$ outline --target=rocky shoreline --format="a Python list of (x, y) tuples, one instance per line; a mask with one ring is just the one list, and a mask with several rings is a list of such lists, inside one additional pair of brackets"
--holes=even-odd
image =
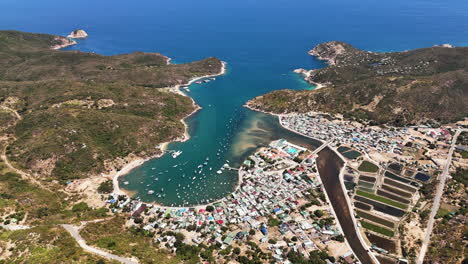
[(66, 37), (71, 38), (84, 38), (88, 37), (88, 36), (87, 32), (81, 29), (78, 29), (73, 31)]
[[(448, 45), (423, 48), (400, 52), (393, 52), (381, 53), (362, 50), (340, 41), (330, 41), (316, 46), (307, 53), (326, 62), (327, 66), (323, 68), (310, 70), (304, 69), (297, 69), (293, 72), (303, 75), (306, 81), (323, 89), (316, 89), (312, 91), (283, 89), (270, 92), (251, 99), (247, 104), (254, 108), (277, 113), (286, 113), (315, 111), (346, 115), (346, 117), (378, 124), (388, 124), (399, 126), (410, 124), (436, 124), (462, 120), (467, 113), (466, 96), (462, 87), (466, 87), (468, 75), (463, 71), (468, 47), (452, 47)], [(427, 94), (429, 88), (431, 92)]]
[(50, 48), (54, 50), (58, 50), (70, 46), (77, 44), (77, 42), (68, 38), (66, 38), (62, 36), (56, 36), (53, 40), (59, 43), (55, 45), (50, 47)]

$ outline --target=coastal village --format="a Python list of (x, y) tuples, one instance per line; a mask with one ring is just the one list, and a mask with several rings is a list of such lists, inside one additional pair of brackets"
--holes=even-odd
[[(317, 151), (309, 150), (281, 139), (261, 149), (246, 159), (239, 170), (240, 185), (232, 194), (212, 204), (192, 207), (164, 207), (131, 199), (121, 194), (112, 194), (107, 201), (114, 212), (129, 212), (131, 216), (130, 225), (137, 225), (148, 231), (156, 232), (155, 241), (175, 252), (176, 234), (183, 233), (184, 243), (195, 245), (219, 245), (217, 261), (222, 262), (225, 255), (235, 248), (239, 255), (257, 249), (264, 253), (263, 260), (278, 263), (291, 263), (288, 256), (297, 253), (308, 258), (312, 252), (327, 252), (326, 263), (359, 263), (347, 244), (326, 197), (317, 169), (316, 159)], [(417, 247), (414, 241), (422, 239), (425, 225), (417, 214), (430, 205), (420, 192), (442, 168), (452, 136), (449, 128), (412, 127), (408, 128), (391, 128), (371, 127), (355, 122), (337, 119), (325, 114), (311, 114), (279, 116), (280, 123), (286, 128), (308, 137), (326, 142), (318, 150), (327, 145), (336, 151), (346, 164), (342, 180), (350, 198), (358, 230), (381, 263), (409, 263), (407, 249), (400, 243), (404, 236), (408, 247)]]
[(336, 1), (304, 1), (293, 4), (254, 1), (142, 2), (116, 1), (110, 5), (103, 1), (55, 3), (47, 0), (36, 3), (24, 1), (4, 1), (0, 42), (0, 231), (0, 264), (322, 264), (468, 264), (468, 48), (463, 25), (468, 25), (468, 6), (450, 1), (394, 1), (359, 4)]
[[(252, 248), (252, 242), (257, 243), (261, 250), (267, 252), (269, 258), (279, 263), (290, 263), (285, 256), (290, 250), (309, 257), (309, 252), (317, 250), (328, 250), (331, 260), (341, 260), (347, 263), (354, 263), (355, 259), (346, 245), (342, 234), (326, 201), (317, 172), (314, 154), (308, 150), (282, 139), (272, 142), (269, 147), (262, 148), (245, 160), (239, 172), (242, 181), (237, 190), (227, 197), (211, 205), (182, 208), (174, 208), (157, 206), (140, 202), (114, 194), (108, 202), (112, 204), (114, 211), (131, 211), (133, 222), (144, 225), (145, 230), (158, 230), (162, 232), (181, 232), (186, 238), (184, 242), (196, 244), (220, 244), (223, 251), (237, 245), (243, 253)], [(172, 234), (155, 238), (158, 242), (166, 242), (168, 247), (174, 247), (175, 238)]]
[[(255, 153), (246, 158), (238, 169), (239, 184), (231, 194), (213, 203), (186, 207), (170, 207), (144, 202), (117, 190), (101, 196), (115, 217), (125, 217), (125, 226), (131, 230), (142, 230), (159, 249), (178, 255), (186, 249), (183, 245), (206, 249), (193, 255), (209, 263), (362, 263), (350, 244), (344, 231), (343, 225), (352, 226), (368, 253), (380, 263), (414, 263), (426, 232), (437, 177), (445, 170), (455, 171), (446, 162), (452, 155), (454, 134), (458, 133), (460, 126), (456, 125), (435, 128), (423, 126), (399, 128), (371, 126), (322, 113), (278, 115), (279, 122), (283, 127), (313, 140), (319, 140), (323, 144), (314, 149), (309, 149), (282, 139), (273, 141), (267, 146), (257, 149)], [(344, 210), (335, 207), (328, 196), (323, 177), (319, 172), (319, 153), (326, 148), (331, 149), (344, 162), (336, 184), (346, 197), (352, 216), (349, 222), (341, 223), (337, 220)], [(465, 139), (459, 146), (453, 160), (457, 168), (467, 166)], [(446, 212), (443, 219), (456, 219), (450, 199), (445, 198), (440, 210)], [(6, 220), (11, 228), (24, 228), (12, 217)], [(70, 231), (79, 234), (85, 224)]]

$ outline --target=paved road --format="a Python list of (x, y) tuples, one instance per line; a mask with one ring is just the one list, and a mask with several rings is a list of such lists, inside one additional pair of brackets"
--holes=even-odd
[(331, 143), (332, 142), (334, 141), (334, 138), (331, 138), (331, 139), (325, 142), (320, 146), (312, 152), (312, 155), (316, 155), (319, 152), (326, 147), (328, 147)]
[(71, 225), (64, 224), (62, 227), (69, 232), (72, 237), (77, 241), (80, 246), (81, 247), (86, 251), (94, 254), (99, 255), (105, 258), (118, 261), (125, 264), (138, 264), (139, 262), (131, 259), (118, 256), (104, 251), (90, 246), (86, 244), (86, 242), (81, 236), (79, 233), (79, 227)]
[(6, 230), (15, 231), (20, 230), (24, 230), (29, 229), (32, 227), (25, 225), (19, 225), (13, 224), (5, 225), (1, 224), (0, 227)]
[(441, 197), (443, 193), (446, 180), (450, 166), (457, 139), (460, 134), (463, 130), (457, 130), (457, 131), (452, 139), (452, 143), (450, 148), (445, 166), (443, 171), (438, 178), (439, 182), (437, 186), (436, 193), (433, 203), (432, 209), (430, 215), (427, 228), (425, 235), (419, 255), (416, 264), (422, 264), (424, 260), (425, 255), (427, 251), (430, 240), (430, 238), (433, 228), (435, 220), (435, 216), (438, 210), (440, 205)]

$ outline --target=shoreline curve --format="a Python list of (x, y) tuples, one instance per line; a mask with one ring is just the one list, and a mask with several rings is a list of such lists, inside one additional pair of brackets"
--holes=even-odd
[[(183, 135), (173, 140), (165, 142), (159, 144), (159, 148), (161, 151), (161, 153), (147, 158), (139, 158), (135, 159), (128, 163), (123, 167), (120, 170), (116, 171), (112, 177), (113, 188), (113, 192), (119, 195), (124, 194), (130, 196), (134, 196), (130, 191), (120, 188), (118, 180), (121, 177), (126, 175), (136, 168), (142, 165), (146, 162), (152, 159), (160, 158), (164, 154), (167, 149), (168, 145), (173, 142), (184, 142), (189, 140), (190, 136), (188, 132), (188, 125), (185, 120), (197, 112), (202, 109), (195, 101), (194, 99), (183, 92), (179, 89), (183, 86), (188, 86), (197, 81), (202, 79), (219, 76), (226, 74), (227, 70), (227, 63), (222, 60), (222, 66), (220, 72), (216, 74), (200, 76), (201, 77), (195, 77), (191, 79), (185, 84), (179, 84), (171, 87), (161, 88), (162, 89), (166, 89), (170, 92), (176, 93), (183, 96), (190, 98), (195, 108), (192, 112), (180, 120), (184, 125), (185, 129)], [(171, 59), (167, 57), (167, 63), (170, 64)], [(159, 206), (161, 206), (156, 203), (151, 203)]]

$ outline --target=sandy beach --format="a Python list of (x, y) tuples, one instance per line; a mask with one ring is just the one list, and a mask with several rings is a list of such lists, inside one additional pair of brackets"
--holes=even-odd
[[(226, 62), (222, 62), (222, 66), (221, 71), (217, 74), (207, 75), (199, 77), (192, 78), (188, 83), (166, 88), (170, 91), (190, 98), (195, 108), (189, 115), (180, 120), (185, 126), (185, 130), (183, 136), (171, 141), (162, 143), (158, 146), (161, 151), (161, 154), (151, 157), (144, 159), (142, 158), (138, 158), (132, 161), (127, 164), (121, 169), (113, 173), (109, 176), (112, 177), (114, 192), (118, 194), (126, 194), (130, 196), (132, 194), (119, 188), (118, 178), (127, 174), (136, 167), (141, 166), (145, 162), (151, 159), (161, 157), (166, 150), (168, 145), (172, 142), (183, 142), (189, 140), (190, 136), (188, 132), (188, 126), (184, 119), (189, 117), (201, 109), (192, 98), (187, 95), (180, 90), (180, 87), (189, 85), (199, 80), (213, 77), (223, 75), (226, 73)], [(169, 64), (171, 60), (169, 57), (167, 61)]]
[(314, 70), (296, 69), (294, 72), (303, 76), (304, 76), (304, 80), (309, 83), (316, 86), (315, 90), (325, 87), (327, 85), (320, 83), (314, 82), (310, 80), (310, 76)]

